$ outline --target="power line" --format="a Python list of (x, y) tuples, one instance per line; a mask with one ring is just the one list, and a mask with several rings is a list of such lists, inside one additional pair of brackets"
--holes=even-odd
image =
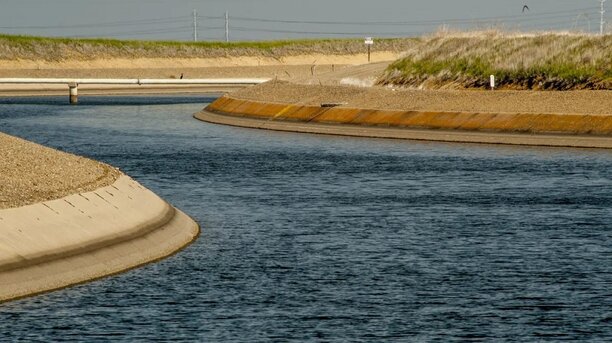
[(101, 37), (122, 36), (145, 35), (150, 35), (168, 33), (180, 33), (191, 32), (191, 26), (185, 26), (187, 27), (172, 29), (155, 30), (141, 31), (133, 31), (115, 32), (102, 34), (90, 35), (75, 35), (72, 37), (94, 38)]
[(42, 26), (6, 26), (0, 27), (2, 29), (51, 29), (74, 28), (106, 27), (127, 26), (149, 25), (152, 24), (162, 24), (180, 22), (184, 22), (190, 16), (183, 16), (181, 17), (164, 18), (128, 21), (122, 21), (99, 23), (80, 24), (64, 25)]
[[(449, 23), (470, 23), (476, 21), (488, 21), (504, 19), (539, 20), (543, 17), (549, 17), (554, 14), (573, 13), (599, 10), (599, 7), (589, 7), (587, 8), (549, 12), (531, 15), (527, 18), (523, 15), (481, 17), (466, 19), (442, 19), (407, 21), (319, 21), (297, 20), (284, 20), (260, 18), (248, 17), (232, 17), (231, 20), (242, 21), (278, 23), (299, 24), (338, 25), (422, 25), (433, 25)], [(0, 26), (0, 29), (49, 29), (78, 28), (126, 26), (132, 26), (167, 23), (183, 22), (193, 17), (191, 16), (177, 16), (173, 17), (157, 18), (134, 20), (130, 20), (95, 23), (63, 25), (48, 25), (42, 26), (38, 25), (20, 26)], [(197, 18), (215, 20), (221, 20), (228, 19), (228, 16), (204, 16), (198, 15)], [(604, 0), (601, 0), (603, 5)]]
[(515, 21), (519, 23), (526, 22), (543, 22), (549, 20), (566, 18), (569, 19), (575, 18), (576, 15), (585, 14), (585, 12), (581, 12), (579, 13), (575, 13), (562, 15), (550, 16), (544, 18), (532, 17), (525, 17)]
[[(162, 34), (173, 33), (187, 33), (192, 32), (192, 26), (184, 25), (183, 26), (162, 28), (146, 30), (128, 31), (119, 31), (86, 35), (75, 35), (72, 37), (81, 37), (85, 38), (102, 37), (123, 36), (146, 35)], [(216, 26), (198, 26), (198, 30), (222, 30), (224, 27)]]
[(523, 28), (535, 29), (543, 27), (552, 28), (550, 27), (559, 28), (568, 28), (568, 21), (565, 20), (561, 21), (556, 21), (544, 23), (530, 23), (520, 27)]
[[(80, 24), (62, 25), (55, 25), (41, 26), (37, 25), (25, 26), (0, 26), (0, 29), (52, 29), (75, 28), (109, 27), (124, 26), (134, 26), (158, 24), (167, 24), (171, 23), (184, 22), (190, 19), (192, 16), (175, 16), (177, 17), (172, 17), (148, 19), (124, 21), (120, 21), (97, 23)], [(198, 18), (207, 19), (223, 19), (223, 17), (215, 16), (198, 16)]]
[[(251, 31), (256, 32), (278, 33), (295, 34), (332, 35), (354, 36), (363, 35), (374, 35), (395, 36), (408, 35), (423, 34), (423, 31), (413, 31), (409, 32), (395, 31), (391, 32), (379, 31), (374, 30), (374, 31), (363, 32), (363, 31), (358, 32), (350, 31), (316, 31), (302, 30), (280, 29), (263, 28), (250, 26), (235, 26), (231, 28), (236, 31), (245, 32)], [(530, 22), (537, 21), (537, 23), (531, 23), (527, 25), (532, 27), (568, 24), (568, 19), (574, 19), (574, 14), (568, 15), (556, 16), (543, 19), (532, 19), (520, 21), (517, 21), (516, 24), (523, 24), (526, 22)], [(469, 24), (477, 24), (477, 22), (472, 22)], [(557, 20), (559, 19), (567, 19), (565, 20)], [(552, 22), (549, 20), (555, 20)]]
[[(277, 33), (300, 34), (331, 35), (358, 36), (362, 36), (372, 34), (372, 32), (345, 32), (313, 31), (291, 30), (285, 30), (269, 29), (249, 27), (235, 26), (232, 30), (244, 32), (258, 32)], [(380, 35), (410, 35), (423, 34), (423, 32), (375, 32), (375, 34)]]
[[(237, 16), (231, 18), (233, 21), (245, 23), (231, 29), (240, 32), (252, 32), (300, 35), (349, 36), (367, 36), (371, 35), (386, 36), (410, 36), (419, 35), (431, 30), (434, 26), (451, 25), (464, 29), (473, 26), (481, 26), (487, 23), (523, 27), (550, 27), (558, 25), (570, 24), (568, 20), (574, 21), (576, 14), (583, 15), (594, 13), (596, 9), (601, 13), (600, 33), (603, 34), (605, 9), (604, 4), (606, 0), (601, 0), (601, 9), (595, 7), (517, 15), (497, 16), (463, 19), (459, 18), (404, 21), (329, 21), (307, 20), (288, 20)], [(198, 34), (204, 30), (225, 30), (225, 41), (229, 42), (230, 31), (230, 18), (228, 12), (220, 16), (200, 16), (194, 8), (192, 15), (106, 22), (97, 23), (62, 25), (0, 26), (0, 29), (16, 30), (21, 29), (64, 29), (120, 27), (137, 27), (134, 31), (124, 30), (117, 32), (75, 37), (118, 36), (125, 35), (147, 35), (192, 32), (194, 42), (198, 40)], [(383, 29), (388, 26), (405, 27), (419, 26), (423, 30), (408, 32), (396, 31), (392, 28)], [(357, 32), (337, 27), (343, 25), (353, 25), (361, 27), (365, 31), (363, 27), (367, 27), (367, 32)], [(204, 27), (197, 25), (199, 19), (206, 19), (220, 25)], [(304, 27), (271, 27), (263, 24), (300, 24)], [(181, 26), (160, 27), (160, 26), (176, 24)], [(186, 26), (191, 18), (192, 22), (190, 26)], [(261, 27), (254, 27), (257, 23), (261, 23)], [(224, 24), (215, 20), (224, 20)], [(333, 26), (337, 29), (330, 28), (325, 26)], [(146, 30), (146, 26), (153, 27)]]
[[(405, 21), (320, 21), (298, 20), (287, 20), (247, 17), (232, 17), (232, 20), (258, 22), (278, 23), (293, 24), (306, 24), (329, 25), (378, 25), (382, 26), (387, 25), (419, 25), (430, 24), (432, 25), (448, 23), (468, 23), (476, 21), (488, 21), (506, 19), (518, 19), (525, 18), (525, 15), (512, 15), (508, 16), (501, 16), (485, 17), (465, 19), (437, 19), (427, 20)], [(596, 7), (590, 7), (586, 8), (548, 12), (530, 15), (529, 17), (543, 17), (560, 14), (569, 13), (574, 13), (586, 11), (592, 11), (598, 8)]]

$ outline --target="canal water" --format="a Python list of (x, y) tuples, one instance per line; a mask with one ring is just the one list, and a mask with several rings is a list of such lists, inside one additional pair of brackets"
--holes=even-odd
[(63, 150), (113, 164), (195, 218), (202, 225), (202, 235), (194, 244), (171, 258), (123, 274), (39, 296), (0, 305), (0, 341), (149, 341), (153, 340), (246, 342), (285, 341), (509, 341), (612, 340), (612, 155), (611, 151), (434, 143), (337, 137), (273, 132), (206, 124), (191, 117), (213, 99), (191, 96), (157, 97), (82, 97), (80, 106), (67, 106), (65, 97), (0, 99), (0, 131)]

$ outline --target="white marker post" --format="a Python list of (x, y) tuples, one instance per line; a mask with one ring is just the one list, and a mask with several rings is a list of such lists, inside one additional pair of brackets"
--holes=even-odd
[(368, 62), (370, 62), (371, 58), (370, 59), (371, 53), (371, 47), (374, 43), (372, 37), (366, 37), (364, 42), (368, 49)]
[(495, 88), (495, 77), (494, 75), (490, 75), (490, 84), (491, 90), (494, 90)]

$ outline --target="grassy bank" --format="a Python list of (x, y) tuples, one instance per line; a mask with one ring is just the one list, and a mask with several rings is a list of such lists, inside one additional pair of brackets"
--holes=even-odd
[[(6, 35), (0, 35), (0, 60), (12, 60), (19, 59), (53, 61), (58, 61), (70, 59), (87, 60), (106, 58), (190, 58), (255, 56), (278, 57), (311, 54), (351, 54), (364, 52), (364, 44), (362, 39), (328, 39), (306, 40), (267, 41), (257, 42), (186, 42), (164, 41), (146, 41), (103, 39), (77, 39)], [(417, 40), (411, 39), (377, 39), (376, 51), (387, 51), (400, 52), (409, 48)]]
[(488, 88), (490, 74), (495, 75), (498, 87), (506, 89), (532, 89), (555, 90), (588, 89), (612, 89), (612, 35), (599, 36), (570, 34), (511, 35), (492, 32), (440, 35), (421, 39), (406, 50), (405, 57), (391, 64), (383, 75), (377, 82), (381, 85), (397, 85), (422, 88)]

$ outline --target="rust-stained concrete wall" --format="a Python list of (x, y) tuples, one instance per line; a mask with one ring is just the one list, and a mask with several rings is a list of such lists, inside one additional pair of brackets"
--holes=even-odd
[(287, 104), (267, 103), (249, 100), (236, 99), (226, 95), (207, 106), (206, 111), (242, 117), (248, 117), (280, 121), (293, 121), (326, 124), (348, 124), (366, 126), (378, 126), (415, 129), (426, 129), (516, 133), (603, 136), (612, 136), (612, 115), (556, 114), (510, 113), (481, 113), (447, 112), (401, 111), (331, 107), (308, 106), (293, 104)]
[(168, 256), (193, 241), (199, 233), (198, 225), (190, 218), (127, 176), (123, 175), (113, 184), (93, 191), (26, 206), (0, 210), (0, 302), (64, 287), (119, 272)]

